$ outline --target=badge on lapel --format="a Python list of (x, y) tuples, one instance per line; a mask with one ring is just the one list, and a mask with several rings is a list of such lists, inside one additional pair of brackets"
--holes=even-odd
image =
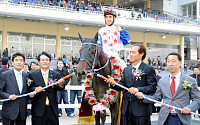
[(134, 74), (135, 78), (136, 76), (136, 82), (139, 78), (140, 81), (142, 76), (143, 75), (147, 73), (143, 73), (139, 68)]

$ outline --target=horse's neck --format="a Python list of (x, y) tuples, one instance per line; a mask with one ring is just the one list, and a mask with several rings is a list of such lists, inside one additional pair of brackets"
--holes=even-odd
[[(101, 75), (104, 75), (104, 76), (110, 75), (110, 62), (109, 59), (105, 55), (103, 55), (99, 57), (99, 63), (98, 63), (98, 66), (99, 68), (104, 67), (104, 68), (99, 71), (101, 73)], [(109, 61), (108, 64), (107, 61)], [(107, 66), (106, 63), (107, 63)], [(106, 66), (105, 65), (106, 65)], [(105, 67), (104, 66), (105, 66)]]

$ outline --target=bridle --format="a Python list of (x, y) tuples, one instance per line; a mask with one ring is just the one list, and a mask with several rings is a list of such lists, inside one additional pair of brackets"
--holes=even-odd
[(109, 62), (109, 60), (107, 57), (107, 62), (104, 64), (105, 65), (97, 69), (93, 69), (95, 68), (95, 65), (96, 61), (99, 61), (95, 59), (97, 59), (98, 51), (97, 45), (99, 44), (91, 43), (83, 43), (81, 44), (90, 45), (94, 45), (95, 47), (96, 52), (94, 58), (93, 57), (93, 62), (89, 62), (88, 60), (84, 58), (80, 58), (80, 61), (84, 61), (88, 63), (88, 64), (91, 68), (92, 71), (96, 72), (106, 67)]

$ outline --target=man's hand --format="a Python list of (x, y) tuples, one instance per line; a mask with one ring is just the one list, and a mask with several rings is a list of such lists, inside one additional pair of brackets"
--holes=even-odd
[(9, 99), (14, 100), (18, 99), (16, 98), (18, 97), (14, 94), (12, 95), (11, 96), (10, 94)]
[(38, 87), (34, 90), (38, 93), (43, 92), (41, 91), (46, 91), (40, 86)]
[(30, 98), (33, 98), (36, 94), (35, 90), (33, 93), (32, 91), (29, 95)]
[(114, 80), (114, 78), (108, 75), (108, 79), (107, 80), (103, 80), (106, 82), (112, 85), (115, 85)]
[(65, 81), (65, 80), (61, 78), (61, 79), (58, 80), (58, 82), (59, 86), (63, 86), (63, 85)]
[(141, 96), (145, 95), (141, 92), (139, 92), (134, 95), (139, 99), (143, 99), (143, 97)]
[(181, 112), (181, 113), (188, 114), (191, 112), (190, 108), (186, 107), (184, 107)]
[(130, 94), (135, 94), (139, 92), (138, 88), (136, 88), (132, 87), (128, 89), (128, 92), (132, 93)]
[(116, 28), (117, 33), (118, 32), (121, 32), (122, 30), (121, 26), (120, 28), (120, 23)]

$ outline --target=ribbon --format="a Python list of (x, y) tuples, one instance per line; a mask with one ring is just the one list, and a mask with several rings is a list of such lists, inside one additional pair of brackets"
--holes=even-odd
[[(37, 93), (37, 91), (35, 91), (21, 95), (18, 95), (15, 97), (19, 98), (28, 96), (32, 93)], [(74, 73), (72, 73), (62, 78), (63, 79), (65, 80), (72, 77), (72, 76), (76, 74)], [(46, 89), (50, 87), (58, 84), (58, 82), (54, 83), (53, 83), (47, 86), (43, 87), (43, 89)], [(12, 99), (7, 98), (9, 99), (1, 99), (0, 102), (10, 101)]]
[(95, 115), (97, 111), (99, 111), (103, 114), (104, 113), (103, 110), (106, 110), (106, 107), (100, 103), (97, 103), (97, 104), (93, 106), (93, 110)]
[[(171, 108), (182, 111), (182, 108), (180, 108), (167, 104), (166, 104), (162, 102), (160, 102), (156, 100), (149, 98), (143, 95), (142, 97), (145, 99), (149, 100), (149, 101), (163, 105), (168, 107)], [(114, 81), (115, 85), (116, 85), (128, 91), (128, 88)], [(97, 74), (97, 76), (105, 80), (107, 79), (107, 78), (99, 74)], [(200, 116), (200, 114), (198, 114), (194, 112), (191, 112), (189, 113), (197, 116)]]

